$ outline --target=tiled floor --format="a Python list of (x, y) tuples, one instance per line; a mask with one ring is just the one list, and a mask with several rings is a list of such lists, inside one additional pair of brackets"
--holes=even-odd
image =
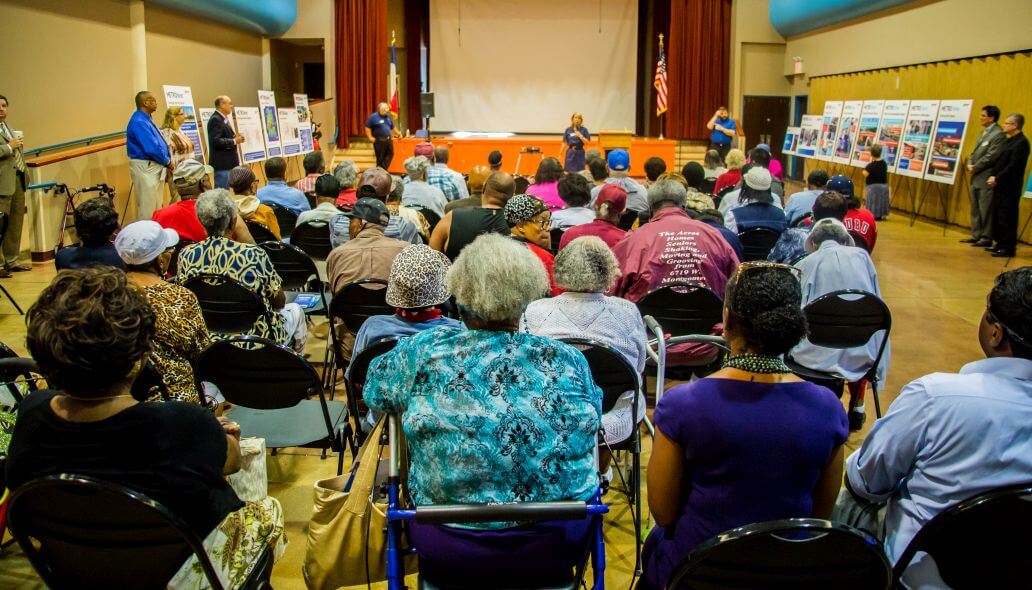
[[(980, 249), (957, 243), (965, 234), (958, 228), (948, 228), (944, 236), (941, 226), (920, 221), (911, 228), (908, 219), (897, 213), (879, 224), (879, 239), (874, 255), (883, 295), (893, 315), (891, 365), (881, 398), (886, 409), (904, 384), (931, 371), (957, 371), (964, 363), (982, 357), (977, 341), (976, 328), (995, 276), (1006, 269), (1032, 264), (1032, 249), (1019, 247), (1019, 257), (1009, 261), (991, 258)], [(277, 590), (304, 589), (300, 568), (304, 558), (306, 526), (312, 509), (312, 482), (335, 475), (335, 459), (320, 460), (317, 453), (290, 452), (269, 458), (270, 491), (284, 505), (289, 543), (286, 555), (276, 565), (273, 582)], [(633, 533), (627, 503), (622, 495), (613, 491), (605, 498), (613, 509), (606, 521), (607, 561), (606, 582), (612, 588), (627, 587), (634, 564)], [(0, 553), (0, 587), (13, 590), (43, 588), (15, 546)], [(30, 304), (54, 274), (52, 265), (37, 265), (33, 272), (20, 274), (2, 283), (23, 306)], [(24, 355), (24, 322), (6, 300), (0, 300), (0, 339)], [(852, 435), (847, 444), (852, 449), (859, 446), (870, 427), (870, 421), (863, 431)], [(312, 342), (309, 347), (312, 358), (322, 360), (321, 342)], [(643, 463), (647, 463), (651, 440), (645, 439)], [(873, 419), (874, 407), (868, 395), (868, 413)], [(317, 334), (325, 335), (324, 329), (315, 329)]]

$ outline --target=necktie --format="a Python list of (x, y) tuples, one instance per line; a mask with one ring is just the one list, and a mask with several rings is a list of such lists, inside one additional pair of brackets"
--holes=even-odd
[[(13, 151), (13, 155), (16, 168), (20, 172), (25, 173), (27, 169), (24, 158), (23, 153), (21, 148), (20, 148)], [(6, 123), (3, 123), (3, 128), (8, 142), (15, 136)]]

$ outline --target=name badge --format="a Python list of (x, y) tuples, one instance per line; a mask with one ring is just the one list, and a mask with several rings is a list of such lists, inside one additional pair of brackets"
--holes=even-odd
[(985, 141), (982, 143), (982, 147), (984, 147), (988, 146), (989, 141)]

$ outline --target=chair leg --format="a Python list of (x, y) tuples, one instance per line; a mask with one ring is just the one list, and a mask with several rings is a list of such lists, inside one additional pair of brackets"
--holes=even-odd
[(632, 514), (634, 526), (635, 542), (635, 575), (640, 576), (642, 572), (641, 552), (642, 548), (642, 497), (640, 451), (632, 453), (632, 471), (634, 495), (634, 510)]
[(0, 290), (2, 290), (3, 294), (9, 299), (12, 304), (16, 309), (20, 315), (24, 316), (24, 312), (10, 293), (6, 290), (7, 289), (0, 284)]
[(871, 385), (872, 393), (875, 405), (876, 413), (876, 418), (882, 418), (882, 412), (878, 395), (877, 380), (871, 380)]

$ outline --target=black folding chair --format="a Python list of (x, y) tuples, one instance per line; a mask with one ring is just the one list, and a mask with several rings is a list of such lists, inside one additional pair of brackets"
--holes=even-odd
[[(878, 380), (877, 371), (887, 344), (891, 327), (891, 315), (885, 303), (874, 294), (859, 290), (839, 290), (824, 295), (812, 301), (804, 307), (803, 311), (807, 321), (807, 339), (813, 345), (836, 349), (846, 349), (864, 346), (879, 332), (884, 331), (876, 356), (864, 376), (871, 384), (877, 418), (882, 415), (878, 393)], [(841, 397), (845, 382), (844, 376), (808, 368), (795, 361), (789, 352), (785, 357), (785, 362), (794, 373), (804, 379), (827, 387)]]
[(290, 238), (290, 243), (298, 248), (315, 260), (325, 261), (328, 255), (333, 248), (330, 238), (329, 223), (325, 221), (308, 221), (298, 225), (294, 228)]
[(364, 416), (361, 410), (362, 392), (371, 362), (378, 357), (392, 350), (398, 342), (398, 337), (384, 337), (368, 345), (354, 355), (348, 368), (346, 384), (348, 406), (350, 415), (354, 417), (356, 446), (361, 447), (368, 434), (363, 424)]
[[(658, 361), (659, 351), (684, 342), (675, 338), (696, 335), (711, 335), (715, 326), (721, 322), (723, 317), (723, 306), (721, 298), (706, 286), (687, 282), (675, 282), (653, 290), (637, 302), (637, 306), (643, 318), (650, 315), (661, 327), (660, 338), (652, 339), (647, 347), (652, 364), (646, 366), (646, 373), (651, 374), (654, 370), (657, 377), (657, 399), (662, 392), (658, 384), (663, 382), (666, 371), (677, 380), (688, 380), (695, 374), (708, 374), (714, 362), (720, 360), (719, 350), (716, 359), (695, 365), (668, 366), (664, 364), (662, 374)], [(675, 339), (667, 338), (667, 333)]]
[(434, 229), (441, 219), (441, 216), (434, 211), (420, 206), (407, 206), (407, 207), (416, 211), (421, 214), (426, 221), (429, 227), (428, 234), (432, 234)]
[(38, 390), (37, 382), (40, 378), (38, 366), (32, 358), (21, 357), (4, 343), (0, 342), (0, 382), (10, 395), (14, 402), (15, 406), (22, 401), (22, 394), (18, 387), (18, 383), (24, 383), (28, 392)]
[(387, 282), (379, 279), (361, 279), (347, 284), (334, 294), (330, 304), (329, 318), (330, 322), (330, 335), (332, 344), (329, 383), (332, 400), (335, 395), (337, 370), (344, 370), (349, 363), (342, 355), (343, 349), (336, 330), (338, 325), (342, 325), (352, 334), (356, 335), (365, 321), (370, 317), (377, 315), (393, 315), (395, 308), (387, 304), (385, 299)]
[(1032, 554), (1028, 551), (1032, 543), (1032, 481), (1021, 484), (997, 488), (973, 497), (941, 512), (920, 529), (897, 560), (894, 569), (895, 588), (903, 588), (902, 581), (904, 573), (918, 552), (925, 552), (934, 560), (941, 578), (949, 587), (958, 590), (971, 590), (987, 588), (1015, 588), (1028, 587), (1032, 565)]
[(854, 246), (859, 247), (870, 253), (870, 248), (868, 243), (860, 233), (855, 231), (850, 230), (848, 233), (853, 240)]
[(601, 342), (580, 338), (561, 338), (562, 341), (573, 346), (582, 352), (589, 366), (594, 382), (603, 392), (602, 409), (603, 413), (611, 411), (620, 397), (627, 391), (633, 391), (632, 419), (635, 426), (630, 437), (625, 440), (612, 444), (603, 443), (612, 454), (618, 451), (628, 451), (631, 456), (631, 468), (627, 482), (620, 473), (621, 480), (625, 481), (625, 490), (632, 512), (635, 540), (635, 575), (641, 575), (641, 563), (640, 559), (642, 518), (641, 446), (639, 416), (643, 416), (644, 408), (638, 407), (641, 388), (641, 378), (636, 371), (617, 350)]
[(638, 212), (627, 208), (621, 216), (617, 224), (619, 228), (628, 231), (633, 227), (634, 223), (638, 218)]
[(274, 242), (279, 240), (266, 225), (256, 221), (250, 220), (246, 220), (245, 224), (254, 239), (256, 244), (261, 244), (265, 242)]
[(287, 293), (288, 302), (292, 301), (297, 292), (318, 292), (320, 296), (320, 304), (305, 310), (306, 314), (326, 315), (328, 307), (324, 285), (318, 276), (318, 270), (313, 259), (297, 245), (278, 242), (265, 242), (259, 245), (269, 258), (281, 280), (282, 287)]
[(248, 436), (265, 438), (267, 448), (301, 447), (322, 449), (324, 458), (327, 447), (338, 453), (338, 476), (343, 471), (343, 453), (351, 434), (346, 405), (342, 402), (327, 401), (319, 375), (310, 363), (286, 347), (267, 339), (249, 336), (237, 336), (212, 343), (199, 356), (194, 370), (195, 380), (203, 406), (210, 403), (204, 397), (202, 382), (214, 383), (226, 401), (232, 404), (229, 415)]
[(268, 309), (261, 297), (236, 280), (225, 276), (212, 274), (201, 274), (186, 281), (183, 286), (193, 292), (197, 298), (206, 324), (210, 332), (218, 334), (241, 334), (249, 332), (259, 318), (264, 316), (271, 323)]
[(177, 245), (173, 249), (166, 271), (166, 275), (169, 277), (174, 277), (178, 271), (178, 260), (182, 251), (185, 247), (197, 243), (185, 238), (181, 238)]
[[(222, 585), (198, 535), (180, 518), (160, 503), (140, 493), (120, 485), (81, 475), (61, 474), (32, 480), (13, 491), (9, 511), (9, 528), (36, 571), (48, 587), (54, 590), (92, 590), (96, 589), (145, 590), (163, 588), (189, 557), (195, 557), (211, 588), (222, 590)], [(242, 589), (270, 589), (269, 583), (273, 561), (270, 547), (266, 547)]]
[(716, 184), (716, 178), (708, 178), (704, 179), (698, 190), (702, 193), (706, 195), (712, 195), (714, 189)]
[(736, 185), (724, 186), (719, 192), (713, 195), (714, 202), (717, 207), (721, 204), (722, 200), (730, 193), (740, 188)]
[(798, 228), (810, 225), (813, 221), (813, 216), (812, 212), (809, 212), (791, 222), (791, 228)]
[(550, 231), (550, 250), (553, 255), (557, 254), (559, 249), (559, 245), (565, 230), (558, 228), (552, 228)]
[(743, 246), (744, 254), (744, 261), (766, 260), (775, 245), (780, 237), (781, 233), (772, 229), (763, 227), (755, 227), (743, 231), (738, 234)]
[(841, 524), (819, 519), (797, 518), (758, 523), (727, 531), (703, 543), (676, 566), (667, 584), (666, 589), (712, 590), (734, 588), (791, 588), (795, 590), (888, 590), (891, 582), (891, 568), (878, 539), (863, 531)]
[(131, 386), (131, 394), (136, 401), (144, 402), (151, 398), (156, 392), (161, 397), (162, 401), (171, 401), (171, 396), (161, 374), (153, 363), (148, 358), (137, 374)]
[(270, 203), (269, 206), (273, 211), (280, 229), (281, 235), (284, 239), (290, 237), (297, 223), (297, 216), (293, 211), (275, 203)]

